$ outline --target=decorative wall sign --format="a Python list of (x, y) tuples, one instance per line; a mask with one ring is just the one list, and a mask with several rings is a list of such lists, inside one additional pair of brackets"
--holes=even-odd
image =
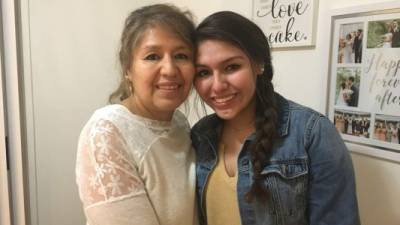
[(362, 152), (364, 153), (393, 160), (400, 161), (400, 4), (397, 8), (392, 8), (388, 10), (381, 10), (373, 9), (363, 12), (349, 14), (333, 15), (332, 20), (331, 52), (330, 57), (330, 88), (328, 108), (328, 112), (336, 127), (346, 141), (370, 147), (368, 151)]
[(316, 17), (318, 6), (318, 0), (253, 0), (253, 20), (264, 32), (269, 40), (272, 48), (290, 47), (311, 46), (315, 44), (315, 37)]

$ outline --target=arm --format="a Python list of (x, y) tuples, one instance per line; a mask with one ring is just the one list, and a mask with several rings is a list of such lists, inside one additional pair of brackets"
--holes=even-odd
[(333, 125), (326, 117), (319, 116), (310, 121), (312, 128), (306, 135), (308, 153), (310, 160), (310, 174), (308, 200), (308, 209), (310, 225), (323, 225), (327, 224), (344, 225), (358, 225), (360, 224), (356, 193), (354, 173), (351, 159), (349, 153), (340, 136), (337, 132)]
[(83, 131), (81, 135), (78, 147), (76, 170), (76, 180), (87, 220), (90, 225), (132, 225), (136, 224), (145, 225), (159, 225), (158, 219), (156, 214), (147, 195), (143, 182), (138, 174), (134, 160), (128, 152), (126, 143), (116, 127), (112, 123), (102, 120), (94, 123)]

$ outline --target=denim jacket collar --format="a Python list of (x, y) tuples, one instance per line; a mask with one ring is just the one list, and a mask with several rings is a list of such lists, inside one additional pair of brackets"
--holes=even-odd
[(279, 137), (283, 137), (287, 135), (288, 135), (289, 126), (290, 116), (289, 102), (284, 97), (277, 93), (275, 93), (275, 97), (278, 105), (278, 133)]

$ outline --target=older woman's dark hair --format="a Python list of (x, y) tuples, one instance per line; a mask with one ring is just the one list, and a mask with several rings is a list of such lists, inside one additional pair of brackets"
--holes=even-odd
[(211, 15), (204, 20), (198, 27), (196, 31), (197, 43), (207, 40), (218, 40), (227, 42), (237, 47), (246, 53), (253, 65), (263, 67), (263, 73), (257, 76), (256, 85), (256, 119), (255, 123), (256, 131), (256, 139), (250, 149), (254, 176), (253, 177), (254, 182), (248, 195), (250, 201), (255, 197), (265, 199), (268, 197), (268, 191), (264, 185), (261, 173), (263, 169), (268, 163), (271, 156), (274, 140), (277, 136), (278, 107), (276, 102), (274, 89), (272, 84), (273, 72), (269, 45), (266, 37), (263, 32), (258, 26), (248, 19), (236, 13), (228, 11), (222, 11)]

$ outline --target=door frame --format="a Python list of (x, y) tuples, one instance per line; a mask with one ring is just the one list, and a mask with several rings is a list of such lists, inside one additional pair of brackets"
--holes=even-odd
[(3, 75), (4, 112), (5, 132), (8, 137), (7, 145), (8, 149), (9, 176), (8, 180), (9, 192), (9, 211), (11, 219), (13, 225), (26, 225), (26, 200), (25, 195), (26, 191), (25, 186), (24, 165), (24, 159), (22, 131), (24, 129), (22, 125), (21, 114), (22, 110), (21, 106), (20, 85), (21, 75), (19, 67), (18, 55), (17, 22), (16, 4), (19, 1), (9, 0), (1, 0), (1, 27), (2, 25), (3, 43)]
[[(9, 170), (8, 162), (7, 157), (8, 159), (7, 153), (5, 125), (6, 124), (4, 115), (3, 92), (3, 48), (3, 39), (4, 38), (0, 37), (0, 184), (1, 182), (0, 189), (0, 224), (11, 225), (11, 218), (9, 190), (9, 178), (8, 174)], [(0, 9), (0, 33), (2, 33), (2, 21), (1, 17), (2, 13)]]

